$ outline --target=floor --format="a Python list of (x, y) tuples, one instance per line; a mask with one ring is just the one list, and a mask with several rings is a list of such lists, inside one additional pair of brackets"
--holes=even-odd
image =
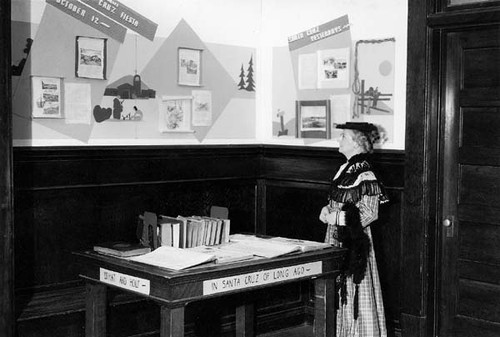
[(288, 329), (279, 330), (278, 332), (268, 333), (257, 336), (260, 337), (313, 337), (313, 327), (309, 325), (305, 325), (305, 326), (296, 327)]

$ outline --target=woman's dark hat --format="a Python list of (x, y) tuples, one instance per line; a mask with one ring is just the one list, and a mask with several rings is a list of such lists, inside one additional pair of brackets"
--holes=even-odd
[(338, 129), (346, 129), (355, 130), (367, 133), (370, 133), (374, 131), (378, 131), (378, 128), (373, 124), (365, 122), (347, 122), (344, 124), (337, 124), (334, 126)]

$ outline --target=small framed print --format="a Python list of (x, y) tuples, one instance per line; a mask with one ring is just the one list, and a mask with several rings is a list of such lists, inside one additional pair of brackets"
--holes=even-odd
[(160, 132), (193, 132), (191, 128), (191, 120), (192, 98), (191, 96), (163, 96), (160, 104), (159, 119), (159, 128)]
[(178, 84), (188, 86), (201, 86), (201, 73), (202, 69), (201, 58), (202, 50), (198, 49), (182, 48), (178, 48)]
[(76, 39), (76, 53), (75, 68), (76, 77), (82, 78), (99, 79), (106, 79), (107, 49), (107, 40), (102, 38), (96, 38), (77, 36)]
[(331, 139), (331, 129), (330, 124), (331, 122), (330, 100), (316, 100), (314, 101), (296, 101), (296, 130), (297, 128), (296, 137), (299, 138), (318, 138)]
[(32, 102), (32, 118), (63, 118), (62, 93), (62, 78), (54, 77), (47, 77), (31, 76)]

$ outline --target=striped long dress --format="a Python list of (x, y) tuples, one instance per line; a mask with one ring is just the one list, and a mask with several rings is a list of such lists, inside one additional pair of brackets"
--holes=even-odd
[[(378, 219), (379, 199), (378, 195), (369, 196), (364, 194), (356, 205), (360, 211), (361, 223), (366, 233), (370, 239), (370, 252), (367, 264), (365, 275), (358, 288), (359, 305), (358, 318), (354, 320), (354, 305), (353, 301), (354, 297), (355, 285), (351, 277), (347, 277), (347, 303), (343, 305), (339, 295), (339, 308), (337, 312), (337, 322), (336, 337), (386, 337), (387, 333), (385, 319), (381, 288), (377, 267), (371, 232), (369, 225), (374, 221)], [(328, 224), (325, 241), (336, 246), (342, 246), (340, 242), (336, 240), (337, 225), (332, 225)], [(332, 212), (340, 211), (343, 205), (342, 203), (330, 200), (329, 205)], [(366, 177), (373, 179), (375, 177), (365, 173)], [(341, 167), (340, 172), (345, 167)]]

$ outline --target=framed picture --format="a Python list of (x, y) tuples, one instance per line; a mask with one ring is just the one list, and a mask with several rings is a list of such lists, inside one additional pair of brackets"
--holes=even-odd
[(296, 137), (299, 138), (318, 138), (331, 139), (331, 121), (330, 100), (315, 100), (313, 101), (296, 101), (296, 130), (297, 128)]
[(201, 56), (202, 50), (198, 49), (182, 48), (178, 48), (178, 85), (195, 86), (201, 86)]
[(106, 79), (107, 49), (107, 40), (102, 38), (96, 38), (77, 36), (76, 39), (76, 50), (75, 69), (76, 77), (82, 78), (99, 79)]
[(163, 96), (160, 104), (159, 117), (159, 128), (160, 132), (193, 132), (191, 128), (191, 120), (192, 100), (192, 96)]
[(63, 118), (62, 93), (62, 78), (52, 77), (47, 77), (31, 76), (32, 102), (32, 118)]

